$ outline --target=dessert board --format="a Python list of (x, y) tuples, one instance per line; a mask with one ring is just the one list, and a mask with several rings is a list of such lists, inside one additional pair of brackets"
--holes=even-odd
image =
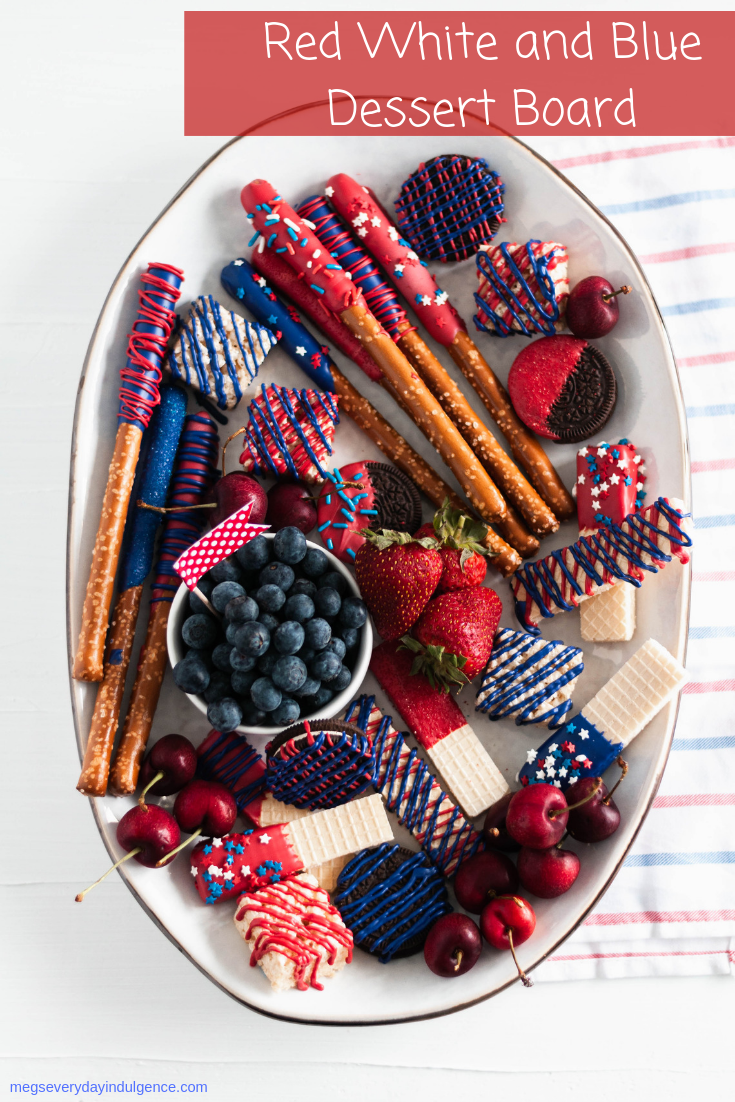
[[(76, 411), (71, 475), (68, 556), (68, 630), (71, 655), (79, 632), (86, 580), (114, 437), (119, 368), (126, 335), (135, 317), (139, 277), (153, 257), (163, 257), (187, 273), (178, 309), (182, 315), (199, 295), (211, 295), (232, 311), (241, 307), (222, 290), (219, 272), (236, 257), (247, 256), (252, 231), (241, 208), (240, 191), (254, 177), (272, 180), (292, 206), (323, 189), (328, 178), (339, 171), (370, 187), (388, 210), (417, 164), (447, 151), (445, 139), (248, 138), (232, 141), (202, 167), (171, 202), (127, 259), (108, 295), (88, 351)], [(589, 441), (632, 439), (645, 462), (647, 502), (661, 495), (689, 502), (689, 464), (683, 404), (675, 364), (661, 317), (638, 263), (618, 233), (576, 189), (541, 158), (514, 138), (462, 138), (462, 154), (485, 158), (505, 183), (505, 219), (496, 240), (563, 242), (569, 253), (569, 284), (599, 272), (633, 287), (614, 331), (594, 343), (615, 368), (619, 394), (610, 420)], [(273, 991), (259, 969), (253, 967), (227, 907), (202, 907), (184, 858), (161, 873), (129, 861), (120, 871), (128, 887), (167, 936), (217, 985), (250, 1008), (288, 1020), (328, 1024), (374, 1024), (421, 1019), (455, 1011), (493, 995), (518, 978), (511, 956), (485, 948), (474, 969), (451, 983), (431, 973), (420, 955), (383, 963), (357, 949), (351, 965), (319, 991)], [(622, 814), (621, 828), (601, 846), (568, 845), (583, 856), (581, 873), (570, 891), (555, 900), (535, 900), (536, 933), (517, 953), (526, 973), (547, 955), (583, 920), (623, 861), (656, 792), (673, 735), (677, 703), (668, 702), (625, 753), (631, 769), (616, 798)], [(541, 624), (542, 637), (584, 650), (584, 669), (574, 687), (574, 713), (578, 712), (648, 639), (654, 638), (682, 663), (685, 655), (689, 604), (689, 568), (675, 561), (637, 591), (637, 625), (632, 640), (613, 643), (583, 643), (578, 615), (571, 611)], [(526, 752), (544, 741), (546, 730), (516, 726), (511, 716), (492, 723), (474, 710), (477, 682), (459, 689), (457, 702), (506, 781), (513, 786)], [(468, 324), (473, 338), (503, 383), (526, 337), (499, 339), (474, 330), (475, 260), (428, 266)], [(407, 415), (331, 344), (333, 360), (349, 380), (454, 489), (457, 482)], [(175, 686), (168, 670), (155, 719), (151, 741), (173, 730), (200, 744), (209, 729), (206, 721)], [(386, 458), (348, 418), (342, 417), (335, 439), (334, 466)], [(108, 851), (115, 860), (121, 855), (114, 829), (135, 798), (106, 796), (92, 801), (95, 818)], [(305, 378), (278, 345), (269, 354), (246, 401), (256, 396), (260, 383), (303, 388)], [(83, 752), (94, 710), (95, 686), (72, 681), (72, 697), (78, 744)], [(544, 441), (545, 450), (568, 489), (576, 483), (578, 444)], [(487, 581), (503, 599), (502, 627), (518, 629), (510, 587), (489, 565)], [(543, 540), (536, 559), (579, 538), (576, 518)], [(394, 711), (371, 673), (358, 692), (373, 694), (385, 714)], [(246, 422), (244, 404), (228, 414), (221, 441)], [(389, 815), (396, 843), (416, 851), (416, 841)], [(487, 414), (475, 392), (460, 380), (467, 401), (487, 423)], [(269, 737), (264, 735), (250, 739), (261, 753)], [(440, 359), (444, 350), (427, 335), (426, 342)], [(435, 511), (424, 501), (424, 521)]]

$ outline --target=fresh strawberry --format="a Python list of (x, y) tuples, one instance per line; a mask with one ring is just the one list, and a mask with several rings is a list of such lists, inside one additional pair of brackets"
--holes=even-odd
[(435, 515), (433, 522), (423, 525), (414, 536), (418, 538), (432, 536), (437, 540), (444, 567), (438, 589), (439, 593), (478, 586), (484, 581), (487, 568), (485, 557), (489, 552), (482, 542), (487, 534), (486, 526), (453, 509), (447, 498), (442, 507)]
[(424, 672), (431, 684), (448, 689), (453, 684), (461, 684), (474, 678), (485, 666), (491, 654), (494, 636), (502, 613), (502, 602), (492, 589), (480, 586), (441, 594), (429, 601), (413, 627), (413, 638), (407, 635), (402, 638), (402, 643), (415, 654), (412, 673)]
[(355, 561), (355, 573), (362, 596), (373, 618), (377, 631), (386, 640), (398, 639), (415, 623), (437, 586), (442, 573), (442, 560), (433, 538), (416, 539), (408, 534), (385, 530), (378, 532), (363, 530), (366, 541), (358, 550)]

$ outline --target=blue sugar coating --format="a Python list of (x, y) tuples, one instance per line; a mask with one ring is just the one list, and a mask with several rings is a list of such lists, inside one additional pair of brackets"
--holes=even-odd
[(206, 780), (219, 782), (231, 791), (241, 813), (250, 802), (263, 794), (265, 790), (265, 771), (246, 785), (241, 780), (254, 765), (261, 760), (260, 754), (248, 743), (247, 739), (233, 732), (220, 734), (203, 754), (199, 755), (197, 763), (197, 775)]
[[(439, 811), (445, 794), (443, 790), (433, 804), (433, 811), (429, 819), (425, 821), (427, 808), (432, 798), (432, 785), (436, 779), (415, 750), (411, 748), (402, 780), (398, 781), (396, 775), (402, 752), (406, 746), (404, 737), (397, 732), (388, 761), (383, 761), (385, 746), (392, 720), (390, 716), (384, 715), (373, 738), (373, 750), (375, 761), (374, 787), (383, 796), (387, 808), (397, 814), (406, 799), (407, 803), (398, 821), (415, 835), (417, 831), (424, 831), (422, 848), (442, 873), (448, 868), (454, 868), (482, 848), (482, 839), (455, 804), (452, 812), (441, 824), (447, 828), (439, 834)], [(374, 696), (362, 695), (349, 706), (345, 719), (361, 728), (366, 729), (374, 702)]]
[[(633, 530), (629, 535), (620, 526), (613, 523), (591, 536), (581, 538), (568, 548), (553, 552), (548, 557), (554, 560), (573, 591), (579, 598), (584, 590), (575, 580), (565, 564), (563, 556), (565, 550), (569, 551), (584, 573), (599, 585), (603, 583), (603, 576), (597, 572), (599, 567), (604, 567), (616, 578), (640, 588), (641, 581), (627, 573), (611, 556), (611, 551), (633, 567), (657, 573), (660, 563), (671, 562), (671, 556), (664, 553), (648, 535), (646, 531), (665, 537), (670, 543), (680, 547), (692, 547), (692, 541), (679, 524), (686, 515), (669, 505), (664, 497), (654, 503), (673, 529), (670, 533), (659, 528), (639, 514), (630, 514), (623, 522)], [(557, 610), (570, 611), (574, 606), (564, 599), (550, 569), (543, 559), (518, 568), (514, 576), (522, 582), (529, 596), (535, 603), (544, 618), (550, 618), (555, 613), (544, 605), (544, 595), (550, 597)], [(525, 598), (514, 601), (517, 619), (532, 635), (540, 635), (539, 628), (525, 616)], [(642, 554), (650, 556), (654, 561), (646, 564)]]
[[(477, 699), (476, 711), (484, 712), (491, 721), (515, 715), (515, 725), (546, 724), (551, 731), (559, 727), (572, 706), (569, 698), (543, 711), (543, 705), (564, 686), (575, 680), (581, 673), (584, 667), (582, 651), (574, 647), (567, 647), (560, 641), (547, 642), (529, 634), (502, 627), (496, 634), (490, 663), (485, 671)], [(548, 678), (548, 685), (540, 683)], [(570, 662), (570, 669), (563, 669)]]
[[(371, 785), (373, 778), (373, 755), (370, 741), (365, 735), (359, 736), (352, 732), (320, 732), (314, 734), (313, 744), (303, 746), (295, 755), (283, 756), (279, 751), (267, 757), (267, 787), (276, 799), (299, 808), (326, 809), (345, 803), (362, 793)], [(298, 734), (297, 738), (300, 743), (306, 737)]]
[(165, 515), (137, 507), (138, 500), (159, 507), (165, 506), (177, 450), (183, 427), (187, 401), (186, 393), (178, 386), (162, 385), (160, 389), (161, 402), (154, 411), (146, 436), (146, 451), (138, 483), (137, 479), (127, 517), (119, 585), (121, 590), (142, 584), (152, 568), (156, 535)]
[(532, 239), (525, 246), (528, 259), (539, 288), (541, 299), (534, 293), (509, 250), (507, 242), (500, 246), (501, 252), (510, 270), (512, 282), (518, 281), (540, 317), (529, 311), (507, 283), (499, 275), (486, 252), (482, 251), (477, 254), (476, 263), (478, 269), (508, 309), (508, 314), (500, 317), (478, 293), (474, 294), (475, 302), (490, 324), (481, 321), (478, 315), (474, 316), (475, 325), (480, 330), (503, 337), (507, 337), (518, 331), (511, 325), (511, 320), (518, 324), (522, 333), (529, 336), (537, 332), (553, 336), (556, 332), (555, 322), (559, 319), (560, 312), (554, 281), (548, 270), (548, 264), (557, 253), (558, 249), (552, 249), (548, 254), (535, 255), (531, 246), (541, 243)]
[[(385, 843), (375, 848), (361, 851), (342, 869), (333, 900), (347, 926), (352, 930), (356, 944), (379, 956), (380, 963), (387, 963), (403, 950), (414, 951), (414, 944), (441, 915), (451, 912), (444, 881), (423, 852), (418, 852), (387, 873), (381, 868), (401, 850), (399, 846)], [(364, 893), (358, 898), (349, 898), (362, 889)], [(369, 938), (370, 946), (363, 945)]]
[[(611, 743), (600, 730), (580, 712), (554, 735), (550, 736), (537, 750), (528, 752), (528, 760), (517, 775), (522, 785), (549, 784), (564, 789), (571, 787), (582, 777), (594, 777), (603, 774), (623, 750), (623, 743)], [(586, 766), (580, 758), (586, 759), (590, 764)]]
[(316, 385), (324, 390), (334, 392), (334, 386), (331, 371), (332, 361), (326, 349), (320, 345), (299, 319), (297, 312), (283, 303), (267, 285), (265, 281), (245, 259), (239, 258), (224, 267), (221, 273), (221, 281), (224, 288), (231, 297), (243, 303), (262, 325), (266, 325), (280, 336), (280, 343), (289, 355)]
[[(168, 364), (173, 376), (197, 388), (201, 393), (214, 399), (221, 409), (231, 408), (239, 403), (245, 388), (254, 380), (265, 357), (277, 341), (276, 335), (268, 328), (250, 322), (228, 310), (210, 295), (200, 297), (192, 303), (187, 321), (178, 332), (168, 359)], [(236, 359), (242, 358), (248, 378), (243, 379), (239, 373)], [(231, 381), (235, 399), (228, 395), (225, 385), (226, 377)], [(228, 317), (235, 332), (228, 336), (224, 323)], [(219, 360), (224, 357), (224, 373)]]

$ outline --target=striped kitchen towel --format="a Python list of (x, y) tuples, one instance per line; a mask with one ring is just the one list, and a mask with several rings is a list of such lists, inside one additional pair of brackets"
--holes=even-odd
[(540, 980), (635, 976), (732, 975), (735, 970), (735, 138), (589, 138), (536, 138), (532, 144), (574, 182), (618, 227), (643, 265), (665, 319), (681, 374), (691, 443), (696, 536), (688, 658), (689, 683), (685, 687), (672, 750), (658, 796), (630, 854), (615, 881), (583, 926), (534, 974)]

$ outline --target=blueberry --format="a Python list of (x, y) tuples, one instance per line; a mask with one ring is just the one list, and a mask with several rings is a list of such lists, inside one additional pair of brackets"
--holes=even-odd
[(317, 587), (314, 582), (306, 578), (297, 578), (290, 590), (290, 595), (293, 596), (297, 594), (305, 594), (313, 599), (317, 591)]
[(232, 647), (229, 643), (220, 643), (214, 649), (212, 653), (212, 661), (217, 670), (229, 674), (232, 668), (230, 664), (230, 654)]
[(262, 569), (268, 562), (270, 558), (270, 542), (261, 534), (239, 548), (235, 555), (240, 566), (245, 570), (253, 571)]
[(333, 698), (334, 694), (331, 689), (324, 686), (322, 686), (314, 697), (314, 705), (315, 709), (321, 708)]
[(326, 650), (319, 653), (312, 661), (309, 667), (309, 674), (323, 682), (331, 682), (338, 674), (342, 666), (341, 661), (337, 655), (330, 650)]
[(332, 629), (325, 619), (316, 616), (305, 625), (305, 643), (316, 651), (324, 649), (330, 642), (332, 635)]
[(217, 643), (218, 627), (215, 621), (209, 616), (202, 614), (195, 614), (185, 620), (182, 627), (182, 637), (187, 646), (207, 651)]
[(293, 584), (295, 579), (295, 575), (292, 567), (281, 562), (273, 562), (264, 567), (259, 574), (259, 581), (261, 586), (273, 584), (281, 588), (284, 592), (288, 591)]
[(178, 687), (188, 694), (200, 694), (204, 692), (209, 684), (210, 674), (202, 658), (195, 652), (189, 652), (173, 669), (174, 680)]
[(363, 626), (367, 618), (367, 609), (365, 603), (359, 598), (352, 596), (348, 596), (344, 598), (339, 614), (339, 620), (341, 624), (348, 628), (358, 629)]
[(307, 578), (316, 579), (320, 577), (328, 570), (329, 564), (329, 560), (326, 554), (321, 550), (317, 548), (309, 548), (304, 558), (301, 563), (302, 572)]
[(314, 604), (317, 615), (324, 617), (330, 617), (335, 616), (339, 613), (341, 606), (341, 599), (340, 595), (335, 588), (329, 587), (325, 587), (319, 589), (314, 599)]
[(258, 617), (258, 621), (267, 627), (272, 634), (277, 628), (280, 622), (277, 617), (269, 613), (261, 612)]
[(305, 594), (297, 594), (288, 597), (284, 609), (284, 617), (288, 620), (292, 620), (300, 623), (304, 623), (311, 620), (314, 615), (315, 609), (313, 600)]
[(271, 676), (274, 668), (280, 656), (276, 649), (272, 648), (257, 660), (257, 668), (260, 674), (267, 677)]
[(276, 534), (273, 541), (274, 556), (279, 562), (294, 565), (300, 562), (305, 558), (307, 551), (307, 545), (305, 535), (300, 529), (293, 526), (289, 526), (279, 530)]
[(223, 613), (228, 602), (236, 597), (245, 597), (245, 591), (239, 583), (234, 581), (223, 581), (216, 585), (212, 591), (210, 599), (211, 602), (218, 612)]
[(230, 694), (230, 678), (227, 673), (216, 671), (211, 674), (209, 683), (203, 695), (206, 702), (211, 703), (222, 699)]
[(267, 720), (266, 713), (257, 707), (251, 700), (242, 702), (242, 723), (247, 726), (262, 726)]
[(336, 637), (331, 640), (327, 649), (335, 653), (340, 660), (344, 659), (346, 652), (346, 645), (342, 639)]
[[(189, 607), (192, 613), (209, 613), (209, 611), (194, 591), (190, 591), (188, 598)], [(198, 581), (198, 588), (209, 598), (214, 587), (214, 583), (205, 576)]]
[(231, 646), (235, 646), (235, 636), (238, 630), (242, 626), (239, 622), (228, 623), (225, 630), (225, 636), (227, 641)]
[(226, 620), (231, 623), (241, 623), (257, 619), (260, 611), (259, 607), (253, 598), (245, 595), (243, 591), (242, 596), (238, 596), (228, 602), (224, 609), (224, 615)]
[(253, 704), (258, 708), (266, 712), (271, 712), (278, 707), (282, 699), (282, 695), (281, 690), (276, 687), (270, 678), (266, 677), (260, 677), (253, 684), (250, 691)]
[(284, 655), (277, 660), (272, 673), (272, 679), (275, 685), (288, 693), (292, 693), (301, 688), (307, 678), (307, 668), (303, 661), (294, 655)]
[(215, 730), (224, 733), (232, 731), (241, 724), (242, 712), (238, 702), (229, 696), (224, 699), (211, 703), (207, 710), (207, 720)]
[(287, 726), (295, 722), (300, 717), (300, 707), (297, 701), (288, 696), (284, 696), (279, 706), (271, 712), (270, 719), (273, 724), (281, 726)]
[(335, 678), (329, 681), (329, 687), (335, 692), (339, 692), (346, 688), (350, 683), (352, 679), (352, 674), (349, 668), (344, 665), (341, 665), (337, 675)]
[(273, 642), (276, 649), (280, 654), (289, 655), (294, 655), (300, 650), (304, 643), (304, 627), (295, 621), (284, 621), (276, 630), (273, 637)]
[(359, 633), (357, 629), (351, 628), (343, 628), (341, 632), (341, 636), (345, 644), (348, 651), (357, 646), (359, 639)]
[(257, 657), (265, 653), (270, 644), (271, 636), (267, 627), (257, 621), (249, 621), (239, 626), (235, 636), (235, 646), (241, 653)]
[(348, 591), (348, 587), (347, 582), (343, 575), (335, 571), (330, 571), (320, 576), (317, 583), (319, 590), (327, 587), (336, 589), (340, 596), (344, 596)]
[(302, 686), (297, 690), (293, 690), (295, 696), (299, 698), (315, 696), (322, 684), (317, 679), (310, 676), (307, 676)]
[(278, 612), (285, 603), (286, 599), (284, 591), (277, 585), (270, 583), (263, 585), (254, 591), (253, 596), (261, 611), (272, 614)]
[(246, 655), (241, 653), (233, 646), (230, 652), (230, 665), (234, 671), (246, 672), (252, 670), (256, 664), (256, 658), (251, 655)]
[(239, 582), (241, 573), (237, 564), (234, 558), (229, 558), (218, 563), (210, 569), (207, 576), (215, 585), (227, 581)]
[(248, 695), (252, 685), (259, 675), (254, 669), (249, 671), (236, 671), (232, 673), (231, 680), (231, 688), (238, 697)]
[(317, 653), (314, 649), (304, 644), (296, 654), (307, 664), (310, 663)]

